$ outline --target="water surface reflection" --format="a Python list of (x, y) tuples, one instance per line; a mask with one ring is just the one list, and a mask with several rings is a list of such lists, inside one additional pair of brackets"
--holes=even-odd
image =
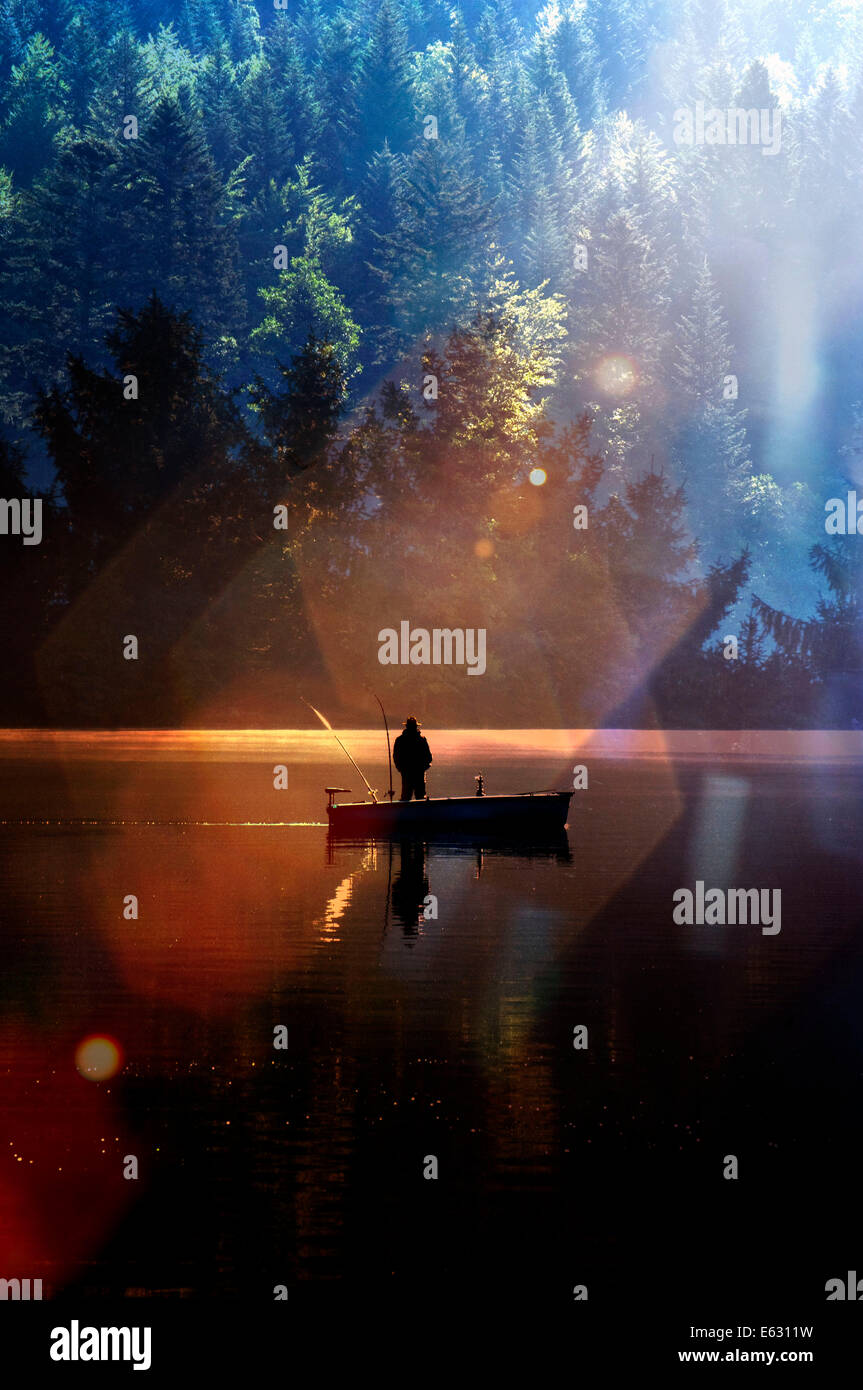
[[(860, 942), (861, 778), (858, 766), (597, 762), (562, 840), (536, 845), (455, 840), (333, 841), (313, 816), (332, 765), (310, 759), (300, 766), (287, 803), (272, 792), (271, 761), (88, 760), (6, 760), (0, 872), (4, 917), (0, 1053), (4, 1090), (0, 1140), (0, 1237), (3, 1258), (56, 1288), (181, 1290), (237, 1297), (282, 1283), (410, 1287), (412, 1280), (540, 1290), (555, 1300), (580, 1281), (613, 1299), (648, 1250), (654, 1271), (693, 1268), (703, 1282), (756, 1277), (740, 1267), (739, 1249), (758, 1232), (760, 1266), (794, 1289), (842, 1267), (843, 1204), (854, 1190), (863, 1045)], [(772, 939), (742, 927), (711, 932), (672, 924), (671, 893), (695, 879), (783, 889), (783, 933)], [(483, 764), (500, 786), (562, 785), (569, 761), (554, 750), (508, 762), (487, 749)], [(116, 1037), (126, 1057), (121, 1075), (101, 1084), (74, 1068), (77, 1044), (94, 1033)], [(819, 1209), (805, 1246), (787, 1213), (800, 1206), (801, 1173)], [(720, 1180), (722, 1155), (738, 1153), (747, 1179), (734, 1190)], [(122, 1181), (122, 1158), (139, 1155), (138, 1184)], [(422, 1178), (427, 1155), (438, 1158), (438, 1182)], [(273, 1048), (276, 1027), (288, 1027), (288, 1050)], [(588, 1028), (588, 1049), (573, 1048), (575, 1027)]]

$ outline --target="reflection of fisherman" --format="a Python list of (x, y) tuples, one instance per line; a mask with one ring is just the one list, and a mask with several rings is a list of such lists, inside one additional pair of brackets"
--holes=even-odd
[(418, 799), (423, 799), (426, 795), (425, 772), (433, 761), (427, 740), (421, 735), (417, 721), (412, 715), (406, 719), (403, 732), (396, 738), (393, 747), (393, 761), (402, 778), (401, 800), (409, 801), (413, 795)]
[(400, 844), (400, 868), (392, 885), (391, 901), (394, 913), (403, 926), (405, 936), (416, 936), (418, 924), (423, 915), (424, 901), (429, 889), (425, 863), (425, 845), (416, 841), (407, 841)]

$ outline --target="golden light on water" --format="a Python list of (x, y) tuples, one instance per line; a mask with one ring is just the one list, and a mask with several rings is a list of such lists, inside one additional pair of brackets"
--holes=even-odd
[(547, 481), (547, 475), (544, 469), (538, 468), (534, 468), (529, 475), (529, 482), (535, 486), (541, 486)]
[(75, 1065), (80, 1074), (87, 1079), (98, 1081), (110, 1079), (120, 1070), (123, 1061), (121, 1049), (113, 1039), (105, 1035), (92, 1035), (83, 1039), (78, 1045), (75, 1055)]
[(635, 363), (629, 358), (623, 355), (610, 355), (602, 358), (596, 369), (595, 378), (597, 386), (607, 394), (619, 396), (629, 394), (637, 384), (638, 375)]

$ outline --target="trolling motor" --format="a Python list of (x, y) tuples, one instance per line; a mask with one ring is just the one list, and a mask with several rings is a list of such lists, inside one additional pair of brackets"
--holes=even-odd
[(334, 795), (340, 793), (350, 793), (351, 789), (340, 787), (325, 787), (324, 790), (328, 797), (327, 809), (329, 810), (333, 808), (334, 804)]

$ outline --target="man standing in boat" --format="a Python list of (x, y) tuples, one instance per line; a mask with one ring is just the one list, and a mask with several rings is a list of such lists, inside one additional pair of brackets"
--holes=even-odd
[(406, 720), (403, 731), (395, 740), (392, 751), (393, 761), (402, 778), (401, 801), (408, 801), (414, 796), (418, 799), (425, 799), (426, 793), (425, 774), (433, 759), (427, 740), (421, 733), (416, 718), (410, 715)]

